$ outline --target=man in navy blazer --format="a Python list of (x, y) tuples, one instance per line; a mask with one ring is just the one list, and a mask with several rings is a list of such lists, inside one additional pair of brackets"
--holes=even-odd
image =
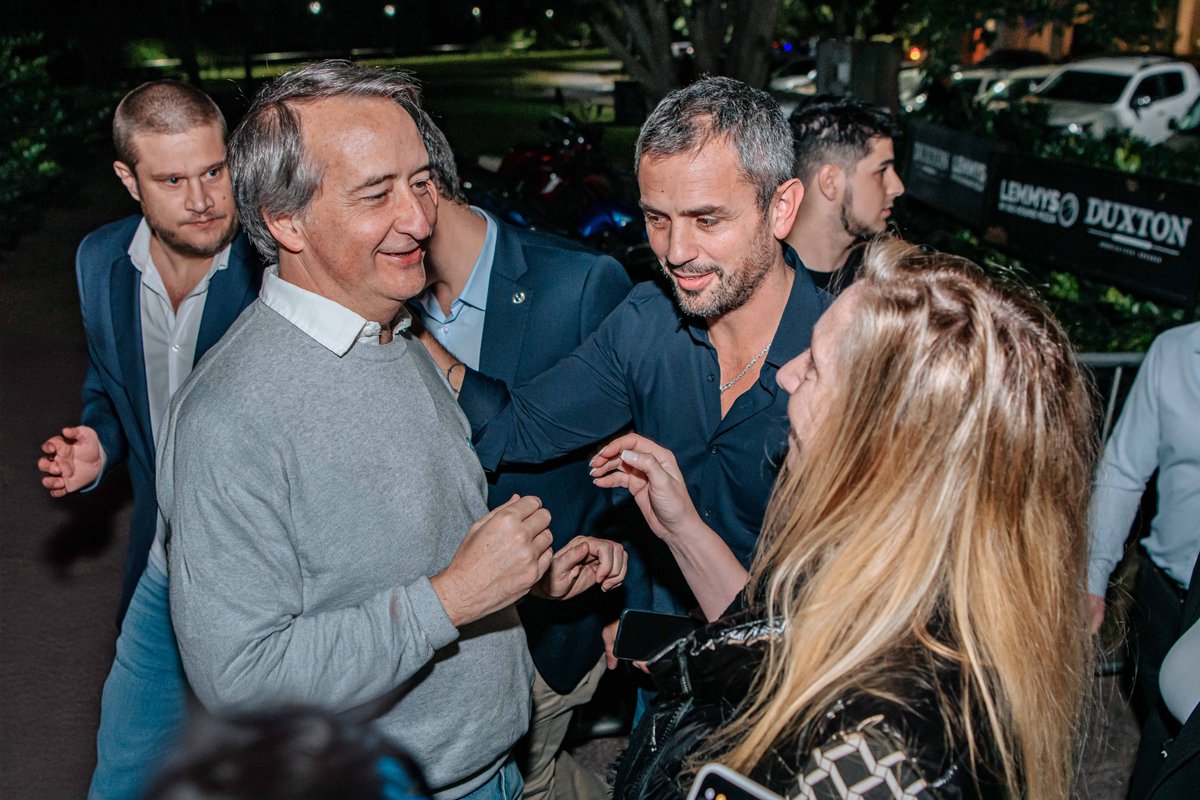
[(89, 356), (81, 422), (44, 442), (39, 467), (52, 497), (91, 489), (118, 464), (126, 462), (134, 491), (134, 510), (118, 620), (121, 628), (114, 665), (105, 684), (97, 742), (98, 762), (89, 797), (131, 797), (139, 795), (182, 722), (187, 693), (167, 607), (165, 554), (155, 492), (155, 438), (171, 396), (192, 368), (258, 294), (262, 266), (238, 226), (230, 179), (225, 163), (225, 121), (215, 103), (199, 89), (173, 81), (155, 81), (135, 88), (118, 105), (113, 124), (117, 175), (143, 212), (103, 227), (86, 236), (77, 252), (76, 271)]
[[(515, 386), (540, 374), (580, 345), (627, 294), (632, 284), (616, 260), (553, 235), (513, 227), (466, 203), (448, 141), (425, 114), (417, 122), (430, 157), (431, 173), (440, 195), (437, 220), (426, 258), (427, 290), (412, 302), (427, 330), (466, 364)], [(604, 781), (559, 752), (575, 707), (589, 701), (604, 670), (602, 627), (619, 613), (621, 602), (606, 603), (603, 595), (592, 591), (570, 601), (558, 603), (526, 598), (518, 608), (537, 670), (528, 762), (522, 765), (526, 781), (525, 798), (606, 798)], [(508, 469), (489, 475), (489, 507), (495, 508), (516, 494), (538, 496), (551, 514), (556, 549), (577, 535), (603, 536), (617, 528), (617, 511), (608, 492), (596, 489), (590, 476), (586, 453), (576, 453), (544, 465)]]
[[(95, 487), (116, 466), (125, 461), (133, 485), (134, 507), (118, 618), (122, 618), (145, 565), (154, 536), (157, 507), (154, 484), (155, 453), (147, 394), (147, 367), (141, 339), (140, 302), (141, 273), (130, 260), (129, 246), (145, 218), (139, 214), (105, 225), (86, 236), (77, 251), (76, 271), (90, 362), (82, 391), (83, 407), (81, 423), (49, 441), (89, 436), (81, 427), (92, 428), (103, 454), (103, 463), (91, 483), (81, 484), (79, 476), (59, 487), (49, 475), (44, 481), (56, 484), (51, 493), (57, 496), (76, 489), (86, 492)], [(197, 363), (257, 294), (262, 266), (245, 236), (240, 234), (232, 241), (227, 266), (215, 273), (209, 283), (192, 362)]]

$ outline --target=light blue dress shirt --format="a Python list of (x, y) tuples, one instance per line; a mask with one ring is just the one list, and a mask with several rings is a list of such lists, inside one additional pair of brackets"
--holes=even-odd
[(448, 315), (443, 312), (430, 288), (416, 299), (425, 327), (445, 348), (471, 369), (478, 370), (479, 365), (488, 293), (497, 240), (497, 227), (495, 221), (481, 209), (471, 206), (471, 210), (488, 222), (484, 242), (471, 274), (459, 297), (452, 304)]
[(1090, 511), (1091, 547), (1088, 581), (1090, 593), (1103, 596), (1111, 573), (1122, 556), (1122, 547), (1139, 506), (1145, 485), (1157, 467), (1158, 508), (1143, 544), (1150, 558), (1182, 587), (1187, 587), (1200, 549), (1200, 322), (1167, 330), (1153, 342), (1140, 369), (1098, 467)]

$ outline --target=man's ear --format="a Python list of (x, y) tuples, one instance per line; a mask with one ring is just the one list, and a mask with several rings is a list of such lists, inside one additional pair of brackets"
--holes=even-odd
[(777, 188), (773, 197), (771, 210), (772, 216), (771, 223), (775, 238), (782, 240), (790, 233), (798, 210), (804, 195), (804, 185), (796, 178), (792, 178), (782, 184)]
[(271, 235), (281, 247), (293, 253), (302, 252), (305, 248), (307, 239), (305, 234), (303, 222), (299, 214), (289, 213), (272, 217), (264, 214), (264, 221)]
[(846, 176), (842, 168), (835, 164), (825, 162), (817, 170), (815, 183), (817, 189), (826, 200), (832, 203), (840, 202), (841, 196), (844, 190)]
[(133, 167), (119, 160), (113, 162), (113, 168), (115, 173), (134, 200), (140, 203), (141, 201), (137, 179), (135, 171)]

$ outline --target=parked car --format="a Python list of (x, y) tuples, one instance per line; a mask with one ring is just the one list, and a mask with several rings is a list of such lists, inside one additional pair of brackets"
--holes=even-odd
[(816, 59), (809, 57), (800, 57), (787, 62), (774, 73), (770, 79), (768, 87), (771, 91), (788, 92), (803, 94), (813, 94), (816, 90)]
[(968, 69), (955, 70), (951, 76), (952, 84), (956, 90), (971, 98), (975, 102), (982, 102), (987, 96), (992, 86), (1007, 74), (1007, 70), (995, 68), (972, 68)]
[(1043, 77), (1054, 70), (1047, 55), (1038, 51), (1022, 49), (1002, 49), (994, 51), (970, 67), (956, 68), (951, 76), (954, 87), (978, 104), (987, 104), (995, 94), (997, 84), (1005, 80), (1014, 70), (1030, 68), (1047, 70)]
[(1192, 64), (1163, 57), (1112, 57), (1085, 60), (1065, 66), (1044, 82), (1026, 101), (1048, 104), (1048, 125), (1072, 134), (1099, 137), (1113, 130), (1124, 130), (1153, 144), (1161, 143), (1171, 135), (1170, 123), (1182, 117), (1200, 95), (1200, 78)]
[(1163, 142), (1163, 146), (1177, 153), (1185, 153), (1200, 157), (1200, 99), (1197, 99), (1186, 113), (1176, 122), (1172, 125), (1172, 134)]
[(987, 107), (993, 109), (1003, 108), (1026, 97), (1036, 91), (1045, 80), (1061, 69), (1053, 64), (1020, 68), (1007, 73), (989, 86), (985, 95), (980, 98)]

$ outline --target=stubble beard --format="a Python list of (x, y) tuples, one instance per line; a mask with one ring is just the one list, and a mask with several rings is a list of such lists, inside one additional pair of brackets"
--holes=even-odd
[(166, 224), (154, 215), (143, 205), (142, 212), (150, 228), (164, 246), (174, 252), (187, 257), (210, 258), (224, 250), (236, 237), (238, 230), (236, 215), (228, 214), (211, 217), (218, 221), (225, 220), (226, 226), (214, 244), (197, 244), (185, 239), (177, 233), (177, 226), (173, 224)]
[(668, 265), (660, 262), (660, 267), (672, 285), (677, 302), (683, 312), (691, 317), (704, 318), (717, 317), (735, 310), (746, 304), (763, 283), (775, 262), (779, 245), (771, 232), (765, 214), (757, 230), (748, 255), (742, 259), (738, 269), (731, 272), (716, 264), (704, 265), (698, 269), (684, 271), (699, 274), (708, 271), (716, 272), (715, 286), (697, 291), (682, 289), (674, 279)]
[(886, 230), (886, 224), (878, 229), (864, 222), (855, 215), (852, 208), (853, 204), (853, 194), (851, 188), (847, 184), (840, 210), (840, 221), (844, 231), (854, 241), (870, 238)]

